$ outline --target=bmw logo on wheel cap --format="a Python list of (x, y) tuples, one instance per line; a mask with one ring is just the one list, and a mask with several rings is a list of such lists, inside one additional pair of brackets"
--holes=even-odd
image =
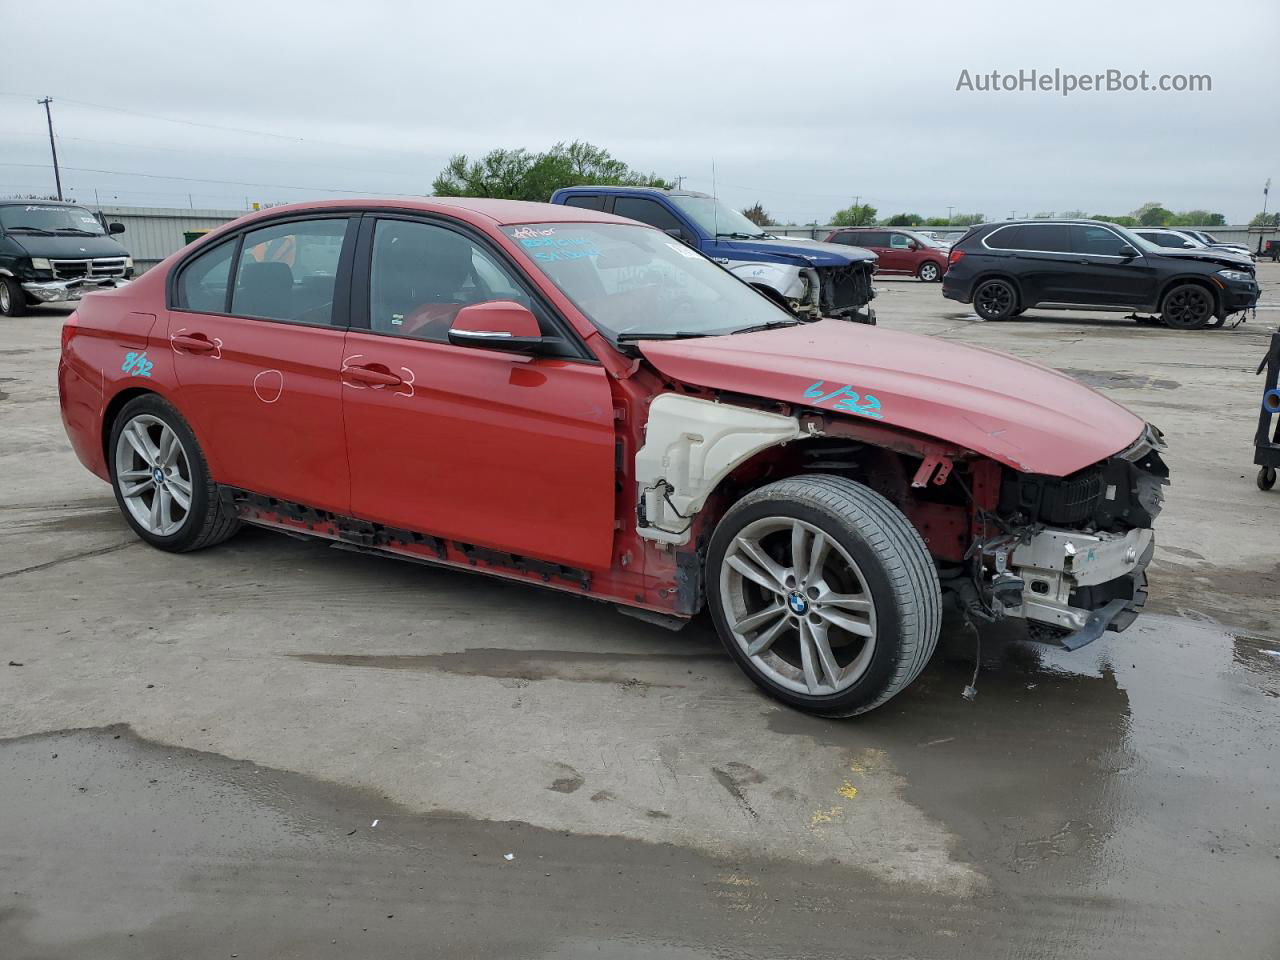
[(787, 602), (788, 606), (793, 613), (799, 616), (805, 614), (808, 609), (808, 604), (804, 597), (797, 592), (793, 592), (788, 595)]

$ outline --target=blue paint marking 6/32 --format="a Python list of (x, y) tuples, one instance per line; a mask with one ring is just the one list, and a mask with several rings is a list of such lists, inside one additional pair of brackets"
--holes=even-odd
[(140, 353), (130, 352), (126, 354), (121, 370), (132, 375), (144, 377), (150, 377), (153, 366), (152, 362), (147, 359), (146, 351)]
[(875, 396), (868, 394), (865, 397), (854, 391), (851, 385), (842, 386), (828, 393), (825, 387), (825, 381), (818, 380), (804, 391), (804, 396), (815, 401), (816, 406), (834, 399), (833, 409), (875, 419), (883, 419), (880, 402)]

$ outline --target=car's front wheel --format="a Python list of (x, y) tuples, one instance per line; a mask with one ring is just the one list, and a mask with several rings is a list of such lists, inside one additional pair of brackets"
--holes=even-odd
[(993, 279), (982, 282), (974, 293), (973, 301), (975, 312), (983, 319), (989, 321), (1003, 320), (1013, 316), (1018, 307), (1016, 291), (1008, 281), (1000, 279)]
[(11, 277), (0, 277), (0, 315), (13, 317), (25, 315), (28, 311), (26, 300), (26, 296), (19, 283)]
[(110, 440), (110, 471), (117, 502), (127, 522), (142, 539), (159, 549), (175, 552), (185, 552), (216, 544), (235, 534), (240, 520), (221, 503), (194, 433), (175, 408), (158, 395), (148, 394), (134, 398), (123, 407), (113, 424)]
[(917, 275), (921, 281), (930, 282), (937, 282), (941, 277), (942, 273), (938, 265), (931, 261), (926, 261), (918, 268)]
[(711, 612), (719, 634), (729, 652), (755, 683), (775, 698), (800, 709), (827, 716), (851, 716), (879, 706), (914, 681), (936, 647), (941, 618), (941, 598), (935, 567), (918, 532), (891, 502), (863, 485), (839, 476), (809, 475), (778, 481), (749, 493), (728, 511), (718, 525), (709, 546), (707, 578)]
[(1214, 298), (1208, 290), (1196, 284), (1187, 283), (1173, 287), (1166, 295), (1162, 303), (1161, 314), (1164, 323), (1171, 328), (1183, 330), (1203, 329), (1213, 317), (1214, 309)]

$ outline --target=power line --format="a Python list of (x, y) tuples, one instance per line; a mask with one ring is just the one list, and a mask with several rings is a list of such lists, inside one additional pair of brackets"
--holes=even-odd
[[(272, 158), (250, 155), (168, 147), (120, 141), (62, 135), (58, 138), (60, 142), (71, 142), (109, 145), (150, 152), (158, 151), (211, 158), (219, 158), (291, 165), (295, 166), (300, 162), (296, 159), (282, 158)], [(365, 174), (374, 173), (386, 176), (403, 177), (414, 176), (409, 173), (317, 162), (307, 158), (306, 162), (308, 166), (321, 167)], [(44, 140), (44, 134), (9, 134), (14, 139)]]
[[(80, 172), (185, 182), (243, 186), (277, 189), (311, 190), (360, 196), (375, 193), (380, 195), (406, 198), (427, 196), (425, 193), (408, 194), (385, 191), (353, 190), (341, 188), (329, 188), (290, 184), (269, 183), (164, 175), (159, 174), (78, 167), (65, 167), (66, 170)], [(48, 165), (40, 164), (0, 162), (0, 166), (43, 169)]]
[[(99, 104), (60, 96), (59, 102), (135, 116), (147, 119), (226, 132), (233, 132), (264, 137), (298, 143), (305, 143), (357, 150), (368, 152), (368, 146), (364, 144), (354, 144), (331, 141), (231, 126), (207, 123), (199, 121), (163, 116), (111, 105)], [(409, 156), (422, 156), (421, 152), (390, 149), (381, 147), (384, 152), (398, 153)], [(29, 96), (8, 91), (0, 91), (0, 96), (27, 100)]]

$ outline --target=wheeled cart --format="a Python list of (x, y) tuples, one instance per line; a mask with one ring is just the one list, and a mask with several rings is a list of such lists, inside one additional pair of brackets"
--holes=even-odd
[(1258, 368), (1257, 374), (1266, 372), (1266, 376), (1258, 425), (1255, 437), (1255, 463), (1260, 466), (1257, 481), (1258, 487), (1264, 491), (1272, 489), (1275, 485), (1280, 464), (1280, 381), (1280, 330), (1272, 334), (1268, 351)]

